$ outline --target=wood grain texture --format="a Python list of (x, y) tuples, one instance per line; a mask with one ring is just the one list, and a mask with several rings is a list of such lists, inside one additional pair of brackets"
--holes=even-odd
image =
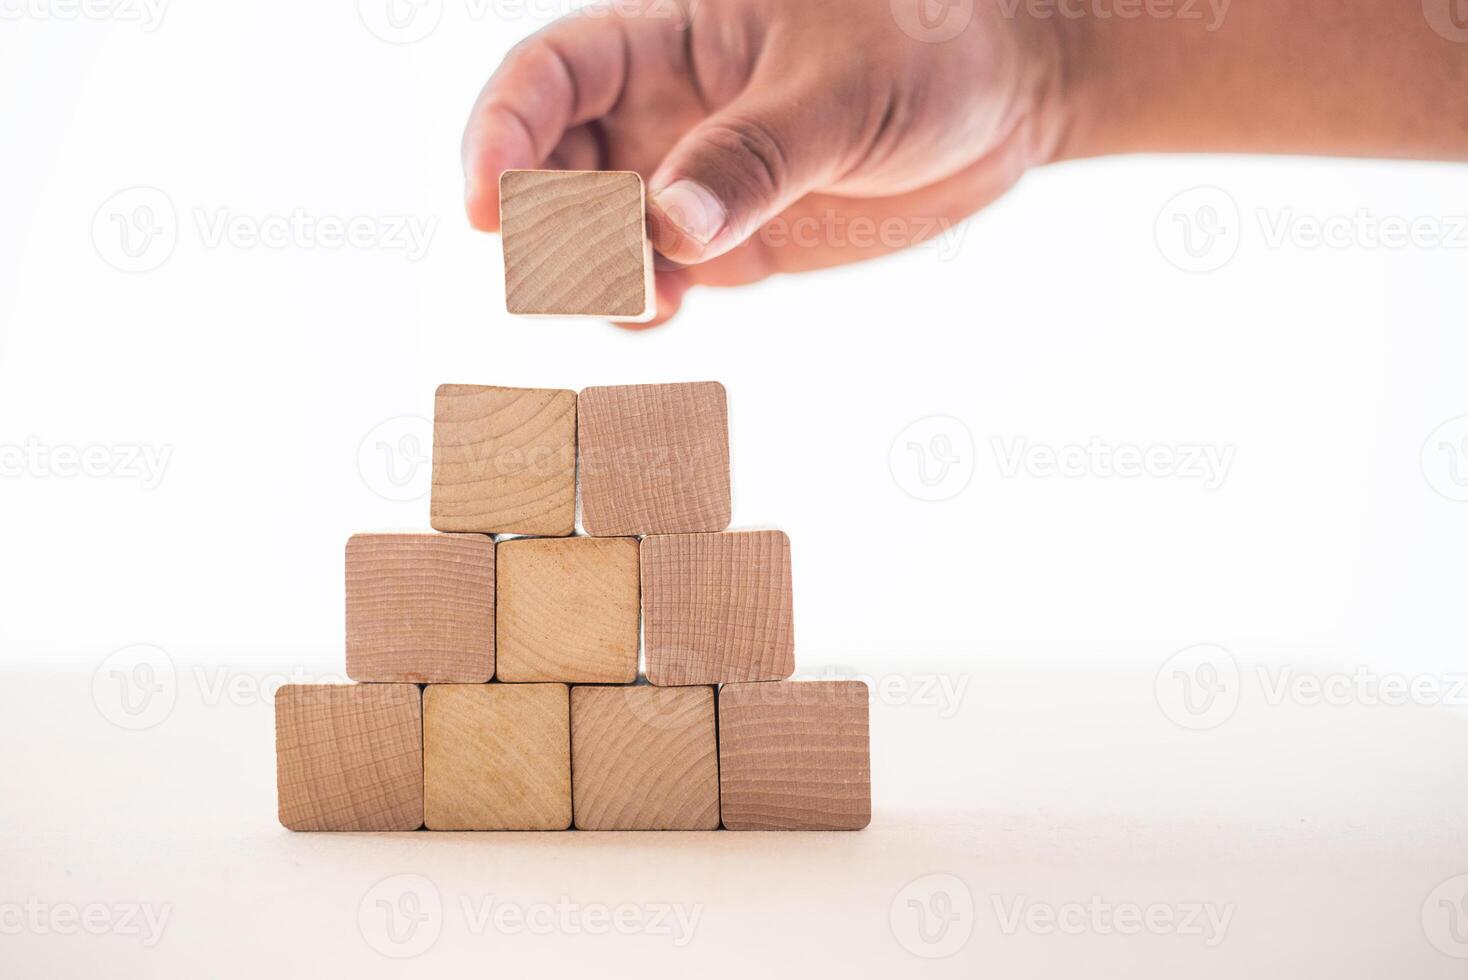
[(424, 692), (424, 821), (429, 830), (567, 830), (571, 823), (569, 688), (564, 684), (429, 685)]
[(576, 687), (572, 689), (572, 780), (576, 828), (584, 830), (714, 830), (719, 828), (719, 798), (714, 689), (710, 687), (660, 688), (645, 686), (621, 687)]
[(716, 382), (590, 387), (579, 394), (578, 421), (583, 526), (591, 536), (614, 536), (723, 531), (731, 519), (730, 467), (727, 402), (724, 386)]
[(652, 254), (645, 223), (645, 189), (640, 175), (631, 172), (513, 170), (502, 173), (500, 183), (506, 305), (510, 313), (520, 315), (589, 316), (646, 322), (655, 312)]
[(719, 690), (719, 743), (722, 823), (729, 830), (859, 830), (870, 823), (871, 801), (869, 738), (869, 691), (860, 680), (729, 684)]
[(493, 675), (495, 663), (494, 625), (495, 543), (489, 536), (473, 534), (358, 534), (349, 539), (346, 548), (346, 661), (348, 677), (361, 682), (487, 682)]
[(794, 672), (793, 608), (789, 538), (781, 531), (751, 531), (714, 534), (658, 535), (641, 540), (641, 561), (644, 644), (648, 680), (655, 685), (689, 685), (784, 679)]
[(370, 685), (284, 685), (277, 689), (275, 700), (278, 809), (280, 824), (295, 831), (411, 831), (423, 824), (422, 714), (419, 688), (410, 684), (374, 684)]
[(570, 391), (445, 384), (436, 393), (430, 522), (436, 530), (447, 531), (566, 536), (574, 531), (576, 478), (576, 394)]
[(497, 679), (507, 682), (557, 682), (629, 684), (636, 680), (639, 638), (639, 545), (637, 539), (576, 537), (557, 539), (518, 539), (500, 543), (497, 558)]

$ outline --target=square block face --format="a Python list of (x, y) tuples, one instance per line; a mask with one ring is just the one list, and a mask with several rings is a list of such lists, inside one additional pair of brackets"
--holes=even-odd
[(564, 536), (574, 531), (576, 476), (576, 394), (565, 390), (524, 389), (446, 384), (436, 390), (430, 526), (445, 531)]
[(639, 636), (639, 547), (637, 539), (576, 537), (561, 539), (516, 539), (498, 545), (497, 609), (497, 678), (506, 682), (561, 682), (629, 684), (636, 680)]
[(429, 685), (424, 691), (424, 822), (429, 830), (567, 830), (571, 824), (569, 689), (563, 684)]
[(793, 611), (789, 538), (780, 531), (754, 531), (701, 535), (648, 536), (640, 543), (646, 666), (648, 680), (655, 685), (689, 685), (785, 679), (794, 672)]
[(505, 171), (500, 179), (502, 236), (508, 313), (523, 315), (594, 316), (645, 322), (655, 313), (652, 254), (646, 231), (644, 184), (634, 172), (568, 171)]
[(871, 813), (869, 737), (869, 697), (867, 685), (859, 680), (736, 684), (723, 686), (719, 693), (719, 742), (722, 823), (729, 830), (857, 830), (869, 825)]
[(581, 830), (714, 830), (719, 828), (719, 796), (714, 694), (713, 687), (665, 688), (635, 686), (627, 687), (577, 687), (572, 689), (572, 760), (575, 825)]
[(726, 391), (718, 382), (690, 383), (586, 388), (579, 396), (578, 422), (583, 525), (589, 535), (614, 536), (723, 531), (731, 518), (730, 464)]
[(299, 831), (413, 831), (423, 824), (422, 714), (419, 687), (407, 684), (366, 685), (283, 685), (276, 691), (275, 706), (279, 822), (288, 829)]
[(489, 536), (449, 534), (358, 534), (346, 545), (346, 660), (348, 677), (363, 682), (446, 682), (483, 683), (493, 676), (495, 661), (494, 627), (495, 543)]

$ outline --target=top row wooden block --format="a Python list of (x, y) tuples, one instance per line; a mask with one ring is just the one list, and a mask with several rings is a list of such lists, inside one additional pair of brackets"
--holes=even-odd
[(435, 530), (561, 537), (574, 533), (577, 476), (581, 483), (582, 523), (588, 535), (605, 537), (723, 531), (730, 524), (731, 504), (727, 403), (724, 387), (716, 382), (586, 388), (583, 392), (445, 384), (438, 389), (435, 404), (431, 524)]
[(647, 236), (645, 189), (639, 174), (632, 172), (506, 170), (500, 181), (502, 233), (507, 311), (513, 314), (539, 316), (590, 316), (645, 323), (656, 313), (651, 245)]

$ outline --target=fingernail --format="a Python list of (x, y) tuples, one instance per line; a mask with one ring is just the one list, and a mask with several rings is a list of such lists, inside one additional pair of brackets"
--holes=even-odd
[(723, 205), (711, 191), (700, 183), (686, 179), (680, 179), (654, 193), (653, 200), (659, 211), (681, 232), (707, 246), (723, 228), (726, 221), (726, 213)]

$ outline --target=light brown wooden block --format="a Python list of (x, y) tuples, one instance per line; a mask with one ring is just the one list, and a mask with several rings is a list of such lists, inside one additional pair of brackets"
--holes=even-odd
[(729, 830), (857, 830), (869, 825), (871, 812), (868, 687), (860, 680), (729, 684), (719, 690), (719, 745), (722, 823)]
[(436, 530), (449, 531), (564, 536), (573, 533), (575, 518), (575, 486), (576, 394), (570, 391), (445, 384), (436, 393), (430, 523)]
[(557, 682), (629, 684), (636, 680), (639, 636), (639, 606), (638, 543), (637, 539), (576, 537), (556, 539), (516, 539), (498, 544), (497, 631), (497, 679), (507, 682)]
[(571, 823), (569, 688), (564, 684), (429, 685), (424, 691), (424, 821), (429, 830), (567, 830)]
[(486, 682), (493, 676), (495, 661), (494, 627), (495, 543), (489, 536), (473, 534), (356, 534), (346, 545), (346, 660), (348, 677), (363, 682)]
[(583, 525), (589, 535), (608, 536), (722, 531), (728, 527), (731, 515), (730, 470), (726, 390), (717, 382), (687, 383), (586, 388), (579, 395), (578, 422)]
[(501, 222), (508, 312), (523, 315), (592, 316), (635, 321), (649, 321), (655, 312), (652, 252), (646, 232), (644, 183), (636, 172), (511, 170), (501, 174)]
[(369, 685), (282, 685), (275, 694), (278, 808), (279, 820), (286, 828), (299, 831), (411, 831), (423, 824), (422, 716), (419, 687), (409, 684), (377, 684)]
[(714, 692), (712, 687), (662, 688), (646, 686), (621, 687), (576, 687), (572, 689), (572, 779), (576, 828), (584, 830), (713, 830), (719, 827), (719, 797)]
[(641, 540), (641, 562), (644, 645), (648, 680), (655, 685), (689, 685), (784, 679), (794, 672), (793, 611), (789, 538), (781, 531), (751, 531), (714, 534), (658, 535)]

